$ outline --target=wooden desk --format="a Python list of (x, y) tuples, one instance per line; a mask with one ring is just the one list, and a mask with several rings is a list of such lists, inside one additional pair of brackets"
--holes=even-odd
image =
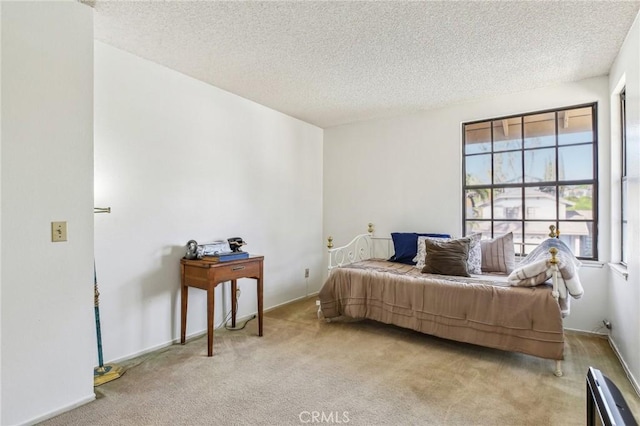
[(263, 336), (263, 256), (250, 256), (249, 258), (226, 262), (218, 262), (211, 259), (199, 259), (193, 260), (181, 259), (181, 344), (185, 344), (188, 297), (188, 287), (196, 287), (207, 291), (207, 319), (208, 341), (208, 357), (213, 355), (214, 314), (215, 302), (215, 287), (222, 282), (231, 281), (232, 328), (236, 326), (237, 298), (236, 300), (237, 279), (244, 278), (256, 279), (257, 285), (258, 331), (259, 336)]

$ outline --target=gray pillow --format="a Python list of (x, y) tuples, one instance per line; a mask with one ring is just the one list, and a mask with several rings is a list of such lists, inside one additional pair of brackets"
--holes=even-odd
[(515, 252), (513, 240), (513, 232), (508, 233), (489, 240), (481, 240), (481, 259), (483, 272), (498, 272), (510, 274), (515, 267)]
[(427, 273), (470, 277), (467, 264), (471, 240), (468, 237), (449, 241), (434, 241), (430, 239), (425, 240), (426, 255), (425, 260), (425, 265), (422, 270), (423, 273)]
[(425, 239), (429, 239), (433, 241), (450, 241), (452, 238), (429, 237), (425, 236), (418, 236), (418, 241), (417, 256), (413, 259), (416, 263), (416, 268), (420, 269), (424, 268), (426, 255), (426, 250)]
[[(482, 274), (481, 265), (481, 249), (480, 242), (482, 234), (480, 233), (473, 233), (464, 237), (470, 239), (469, 257), (467, 262), (468, 266), (468, 272), (471, 274)], [(421, 269), (424, 267), (425, 263), (426, 253), (425, 240), (429, 239), (433, 241), (451, 241), (451, 238), (443, 238), (420, 236), (418, 238), (418, 249), (416, 257), (412, 260), (416, 263), (416, 268)]]

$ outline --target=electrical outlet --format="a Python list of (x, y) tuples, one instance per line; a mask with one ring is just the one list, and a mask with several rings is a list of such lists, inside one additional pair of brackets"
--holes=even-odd
[(240, 298), (241, 292), (240, 288), (237, 288), (236, 291), (236, 300), (238, 300)]
[(320, 300), (316, 300), (316, 306), (320, 306)]
[(309, 270), (310, 272), (309, 268), (306, 268), (305, 271), (305, 278), (309, 278), (310, 273)]

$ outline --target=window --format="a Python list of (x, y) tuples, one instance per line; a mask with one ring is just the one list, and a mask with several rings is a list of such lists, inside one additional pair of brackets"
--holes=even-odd
[(464, 182), (463, 228), (465, 233), (480, 232), (487, 238), (513, 231), (516, 252), (524, 256), (549, 235), (549, 225), (556, 225), (562, 239), (579, 258), (597, 259), (597, 111), (595, 103), (521, 115), (495, 118), (463, 124)]
[(621, 135), (621, 242), (620, 255), (621, 263), (626, 265), (628, 253), (627, 220), (627, 152), (626, 121), (626, 91), (624, 87), (620, 95), (620, 111), (621, 121), (620, 125)]

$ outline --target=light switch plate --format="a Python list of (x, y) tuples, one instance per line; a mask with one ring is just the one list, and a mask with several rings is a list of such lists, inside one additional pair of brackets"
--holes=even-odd
[(51, 222), (51, 238), (52, 242), (62, 242), (67, 241), (67, 221), (62, 221), (60, 222)]

